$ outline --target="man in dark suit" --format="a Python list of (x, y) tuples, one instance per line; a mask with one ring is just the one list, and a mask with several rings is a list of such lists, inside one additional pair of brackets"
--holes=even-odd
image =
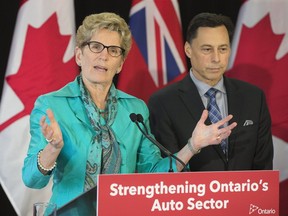
[[(234, 115), (232, 121), (237, 122), (237, 126), (228, 139), (222, 141), (223, 148), (219, 145), (210, 145), (202, 149), (194, 149), (194, 153), (200, 153), (194, 155), (189, 162), (191, 171), (212, 171), (235, 170), (268, 170), (272, 169), (273, 163), (273, 148), (271, 128), (271, 117), (266, 102), (264, 92), (257, 87), (239, 80), (232, 79), (224, 76), (226, 70), (229, 62), (231, 41), (234, 29), (232, 21), (226, 16), (209, 13), (202, 13), (195, 16), (188, 25), (186, 42), (184, 46), (185, 52), (191, 63), (191, 69), (185, 78), (162, 89), (152, 95), (148, 103), (150, 111), (150, 117), (151, 129), (157, 140), (169, 150), (174, 153), (180, 150), (187, 142), (197, 123), (204, 109), (209, 109), (209, 118), (205, 124), (210, 124), (215, 121), (214, 117), (224, 117), (230, 114)], [(216, 93), (216, 105), (211, 103), (213, 99), (205, 93), (212, 88)], [(210, 116), (215, 110), (219, 113)]]

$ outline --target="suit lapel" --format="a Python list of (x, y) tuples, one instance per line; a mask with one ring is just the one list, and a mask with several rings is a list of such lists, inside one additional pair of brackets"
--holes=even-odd
[[(118, 139), (122, 140), (122, 136), (125, 135), (125, 131), (126, 131), (130, 124), (133, 124), (129, 116), (130, 116), (131, 113), (121, 104), (123, 103), (118, 103), (118, 108), (116, 117), (114, 121), (114, 124), (112, 124), (112, 129), (117, 132), (116, 136), (118, 141), (119, 141)], [(115, 123), (116, 122), (118, 123)]]
[[(224, 82), (226, 89), (227, 94), (228, 110), (228, 114), (232, 114), (233, 116), (232, 120), (230, 120), (230, 124), (234, 122), (240, 123), (240, 115), (241, 109), (243, 102), (243, 96), (237, 87), (234, 87), (236, 86), (232, 84), (232, 80), (229, 79), (224, 76)], [(228, 154), (230, 158), (233, 153), (233, 149), (234, 149), (237, 137), (236, 136), (238, 128), (239, 130), (240, 125), (237, 126), (237, 127), (233, 129), (231, 134), (228, 139), (229, 141), (229, 145)]]
[(74, 81), (70, 83), (65, 86), (60, 90), (55, 93), (55, 96), (58, 97), (65, 97), (67, 101), (68, 105), (73, 112), (76, 117), (77, 118), (86, 125), (92, 130), (92, 126), (91, 126), (88, 118), (83, 104), (81, 100), (81, 96), (79, 87), (77, 79), (79, 77), (76, 77)]
[(179, 84), (179, 88), (178, 88), (180, 99), (188, 111), (195, 120), (197, 123), (200, 118), (202, 113), (205, 108), (199, 94), (195, 84), (194, 83), (191, 79), (190, 75), (188, 74)]
[[(91, 125), (87, 115), (86, 112), (85, 108), (82, 102), (76, 102), (75, 98), (74, 100), (69, 100), (70, 106), (73, 111), (74, 112), (76, 117), (82, 122), (86, 125), (93, 130), (92, 126)], [(79, 99), (80, 101), (80, 98)]]

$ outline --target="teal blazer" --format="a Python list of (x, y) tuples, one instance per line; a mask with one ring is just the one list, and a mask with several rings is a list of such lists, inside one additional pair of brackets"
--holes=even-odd
[[(27, 155), (24, 161), (24, 165), (22, 169), (22, 178), (25, 185), (30, 188), (40, 189), (46, 186), (53, 175), (53, 185), (51, 201), (57, 204), (58, 208), (62, 206), (83, 192), (84, 188), (84, 183), (89, 146), (95, 132), (91, 126), (81, 99), (79, 86), (76, 79), (69, 83), (60, 90), (40, 96), (36, 101), (30, 117), (30, 129), (31, 139)], [(121, 150), (122, 161), (120, 173), (134, 173), (167, 172), (169, 168), (169, 158), (162, 158), (159, 149), (153, 143), (143, 136), (135, 124), (129, 118), (130, 113), (141, 113), (144, 117), (146, 125), (150, 131), (148, 119), (149, 112), (147, 106), (143, 101), (121, 91), (117, 89), (118, 105), (118, 109), (116, 117), (112, 127)], [(64, 146), (57, 160), (57, 166), (51, 175), (44, 175), (37, 169), (37, 153), (48, 144), (41, 132), (41, 128), (39, 124), (40, 118), (44, 115), (49, 107), (54, 113), (54, 115), (60, 126), (63, 136)], [(173, 159), (173, 169), (176, 170), (176, 163)], [(99, 152), (103, 151), (100, 147)]]

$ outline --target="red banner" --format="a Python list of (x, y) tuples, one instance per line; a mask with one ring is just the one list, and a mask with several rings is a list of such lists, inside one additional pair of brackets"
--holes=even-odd
[(279, 215), (279, 171), (233, 171), (229, 172), (204, 172), (141, 174), (99, 175), (98, 184), (98, 202), (97, 211), (99, 216), (122, 215), (128, 216), (141, 215), (155, 215), (159, 216), (166, 215), (180, 216), (187, 215), (208, 216), (206, 215), (221, 216), (266, 215)]

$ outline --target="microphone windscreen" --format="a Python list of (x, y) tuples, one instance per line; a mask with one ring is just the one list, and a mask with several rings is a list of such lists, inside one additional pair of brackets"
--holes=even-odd
[(144, 120), (142, 115), (141, 114), (137, 114), (137, 121), (139, 122), (143, 122)]
[(132, 122), (136, 122), (137, 120), (137, 115), (135, 113), (131, 113), (130, 116), (130, 118)]

